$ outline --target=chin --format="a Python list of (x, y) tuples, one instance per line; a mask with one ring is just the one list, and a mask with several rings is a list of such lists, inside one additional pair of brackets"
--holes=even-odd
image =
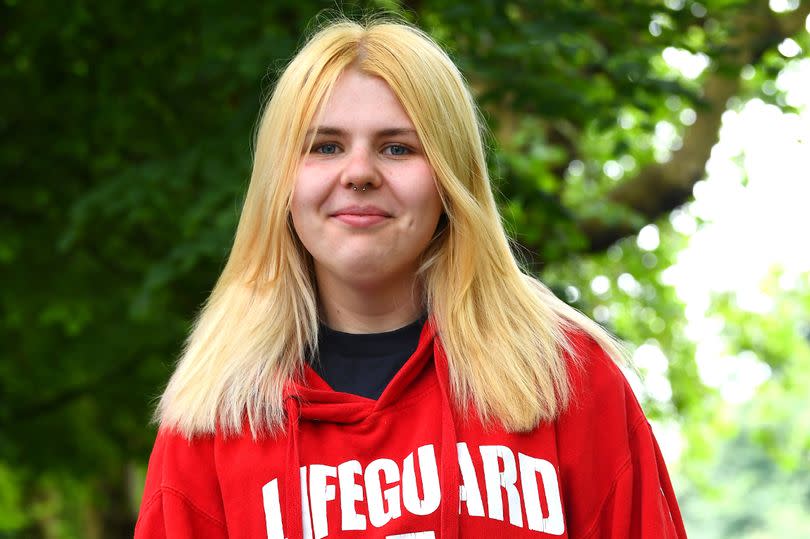
[(343, 267), (340, 271), (343, 280), (347, 282), (361, 282), (368, 283), (389, 280), (388, 275), (391, 269), (382, 267), (378, 264), (358, 260)]
[(411, 272), (379, 264), (380, 256), (366, 258), (356, 258), (338, 267), (332, 265), (329, 269), (330, 273), (337, 276), (339, 280), (351, 286), (362, 288), (374, 288), (393, 284), (403, 279), (408, 280), (415, 274), (415, 270)]

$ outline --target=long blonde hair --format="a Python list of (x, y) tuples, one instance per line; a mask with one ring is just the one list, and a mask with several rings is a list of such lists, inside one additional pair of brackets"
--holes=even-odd
[(572, 353), (566, 334), (573, 329), (585, 330), (615, 359), (621, 355), (616, 343), (601, 327), (554, 296), (541, 282), (523, 272), (513, 255), (496, 206), (486, 168), (480, 118), (465, 80), (445, 52), (423, 32), (404, 23), (379, 20), (361, 23), (341, 19), (318, 31), (291, 61), (279, 79), (258, 125), (251, 179), (229, 260), (195, 323), (177, 367), (162, 396), (156, 415), (161, 424), (189, 436), (221, 430), (231, 434), (240, 432), (246, 415), (253, 436), (280, 427), (284, 421), (282, 395), (285, 384), (300, 373), (308, 355), (317, 344), (318, 304), (308, 256), (290, 225), (290, 198), (307, 133), (338, 76), (349, 66), (387, 81), (414, 124), (433, 170), (446, 214), (446, 224), (424, 253), (420, 273), (425, 303), (446, 353), (453, 400), (462, 413), (476, 412), (484, 421), (496, 420), (508, 431), (528, 431), (543, 421), (552, 421), (567, 405), (570, 395), (564, 351)]

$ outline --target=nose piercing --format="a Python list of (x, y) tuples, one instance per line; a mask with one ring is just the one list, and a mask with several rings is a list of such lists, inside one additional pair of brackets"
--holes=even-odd
[[(358, 191), (358, 187), (356, 185), (352, 185), (352, 190), (354, 191)], [(366, 191), (368, 187), (368, 185), (367, 184), (362, 187), (361, 191)]]

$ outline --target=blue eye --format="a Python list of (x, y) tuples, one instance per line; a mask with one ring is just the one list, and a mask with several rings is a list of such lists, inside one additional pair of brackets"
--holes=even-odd
[(393, 144), (386, 147), (385, 150), (388, 153), (393, 156), (404, 156), (411, 153), (411, 149), (403, 145), (397, 144)]
[(333, 143), (326, 143), (313, 147), (313, 151), (316, 153), (331, 155), (337, 153), (338, 149), (337, 145)]

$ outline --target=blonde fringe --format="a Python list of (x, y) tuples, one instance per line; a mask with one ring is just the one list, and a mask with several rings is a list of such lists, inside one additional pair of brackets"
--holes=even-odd
[(364, 24), (342, 20), (328, 25), (309, 41), (284, 71), (263, 113), (257, 132), (251, 180), (229, 260), (196, 321), (154, 415), (163, 428), (175, 429), (187, 436), (218, 432), (235, 436), (247, 426), (254, 437), (280, 428), (284, 422), (282, 395), (285, 384), (301, 374), (307, 352), (316, 348), (318, 325), (318, 305), (308, 257), (289, 224), (290, 197), (307, 131), (338, 76), (350, 65), (387, 80), (412, 119), (434, 171), (447, 218), (446, 226), (427, 249), (420, 272), (426, 305), (435, 323), (448, 359), (454, 401), (463, 413), (476, 412), (485, 422), (496, 421), (509, 431), (527, 431), (558, 416), (570, 400), (565, 354), (576, 356), (566, 336), (572, 329), (587, 332), (618, 362), (624, 356), (619, 343), (598, 325), (554, 296), (543, 284), (522, 272), (510, 249), (489, 184), (478, 116), (470, 93), (460, 73), (444, 52), (424, 33), (403, 23), (377, 20)]

